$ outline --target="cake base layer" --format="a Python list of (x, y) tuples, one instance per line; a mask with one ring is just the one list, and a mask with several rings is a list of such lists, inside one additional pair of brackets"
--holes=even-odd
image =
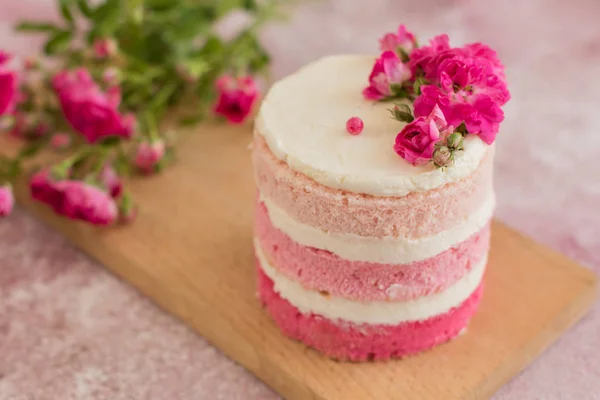
[(475, 312), (481, 299), (483, 284), (478, 287), (469, 298), (460, 305), (444, 314), (423, 321), (407, 322), (396, 325), (378, 325), (343, 323), (338, 323), (316, 315), (305, 315), (274, 291), (273, 282), (262, 270), (257, 259), (257, 281), (259, 297), (263, 305), (284, 334), (305, 344), (334, 359), (353, 361), (384, 360), (406, 356), (426, 350), (451, 339), (459, 334), (467, 325), (471, 317)]

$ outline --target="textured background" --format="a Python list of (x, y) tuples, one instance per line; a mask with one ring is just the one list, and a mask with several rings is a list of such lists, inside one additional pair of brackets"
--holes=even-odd
[[(281, 76), (322, 55), (337, 52), (375, 52), (377, 36), (403, 21), (423, 39), (447, 31), (455, 43), (483, 40), (497, 49), (505, 63), (513, 99), (506, 107), (506, 120), (498, 140), (496, 179), (499, 200), (497, 216), (510, 225), (600, 272), (600, 52), (599, 0), (459, 1), (425, 0), (356, 1), (314, 1), (297, 8), (288, 24), (269, 27), (263, 36), (274, 56), (275, 77)], [(0, 400), (90, 399), (95, 400), (163, 399), (167, 400), (228, 399), (276, 399), (274, 393), (199, 337), (96, 264), (24, 212), (18, 209), (10, 218), (0, 221)], [(600, 399), (600, 308), (597, 303), (589, 315), (518, 377), (500, 390), (495, 399)], [(35, 41), (14, 38), (9, 26), (20, 17), (43, 18), (54, 15), (53, 0), (0, 0), (0, 46), (23, 55), (35, 51)]]

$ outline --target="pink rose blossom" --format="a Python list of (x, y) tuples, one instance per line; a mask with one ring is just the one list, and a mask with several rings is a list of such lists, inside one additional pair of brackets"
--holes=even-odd
[(471, 134), (478, 135), (486, 144), (491, 145), (494, 141), (499, 129), (500, 124), (504, 118), (503, 112), (499, 105), (488, 96), (484, 95), (477, 95), (471, 99), (471, 103), (460, 103), (455, 106), (453, 111), (456, 118), (464, 121), (467, 131)]
[(397, 52), (400, 48), (404, 53), (409, 54), (413, 50), (416, 44), (416, 40), (415, 36), (412, 32), (408, 31), (404, 25), (400, 25), (398, 28), (397, 33), (387, 33), (384, 37), (380, 39), (380, 48), (382, 52), (388, 51)]
[(49, 170), (46, 169), (39, 172), (33, 176), (30, 182), (31, 193), (33, 198), (49, 205), (53, 208), (56, 213), (63, 215), (72, 219), (86, 221), (96, 225), (108, 225), (114, 222), (117, 217), (118, 212), (116, 204), (109, 194), (101, 189), (85, 182), (66, 179), (62, 180), (57, 180), (53, 179)]
[(108, 100), (109, 104), (110, 104), (116, 108), (120, 105), (121, 101), (121, 88), (118, 86), (110, 86), (106, 91), (106, 96)]
[(463, 49), (467, 57), (476, 58), (482, 59), (488, 61), (490, 65), (495, 73), (504, 78), (504, 66), (498, 57), (496, 51), (495, 51), (486, 45), (481, 43), (472, 43), (464, 46)]
[(456, 127), (464, 122), (468, 133), (479, 135), (484, 142), (491, 144), (494, 140), (504, 116), (503, 112), (498, 103), (493, 100), (490, 96), (483, 94), (470, 95), (466, 97), (458, 93), (448, 93), (438, 87), (430, 85), (421, 87), (422, 94), (414, 101), (414, 113), (416, 117), (421, 117), (429, 114), (436, 107), (442, 110), (444, 116), (448, 124)]
[(405, 126), (401, 132), (397, 135), (394, 147), (395, 152), (413, 165), (421, 165), (430, 161), (433, 155), (436, 143), (443, 138), (445, 134), (449, 133), (449, 129), (443, 114), (440, 108), (435, 106), (428, 116), (422, 116), (417, 118)]
[(6, 69), (4, 65), (11, 58), (7, 53), (0, 51), (0, 115), (8, 113), (12, 111), (17, 99), (17, 74), (13, 71)]
[(98, 39), (94, 42), (93, 46), (94, 50), (94, 54), (97, 58), (101, 59), (110, 57), (116, 54), (117, 46), (116, 42), (113, 39), (105, 38), (103, 39)]
[(70, 218), (89, 222), (95, 225), (109, 225), (115, 221), (118, 215), (118, 209), (113, 199), (103, 190), (97, 187), (81, 181), (62, 180), (55, 184), (63, 194), (63, 207), (60, 213)]
[(123, 189), (123, 185), (121, 180), (112, 166), (108, 164), (106, 164), (100, 173), (99, 179), (109, 193), (113, 198), (118, 198), (121, 194)]
[(436, 104), (442, 111), (448, 123), (456, 127), (464, 122), (468, 133), (479, 135), (483, 141), (489, 144), (493, 143), (503, 117), (503, 113), (500, 107), (510, 99), (510, 94), (503, 79), (495, 72), (490, 60), (481, 56), (492, 57), (481, 47), (473, 47), (472, 51), (478, 55), (468, 55), (465, 49), (452, 49), (439, 54), (429, 65), (431, 66), (429, 80), (436, 85), (426, 85), (421, 87), (421, 94), (414, 102), (415, 116), (424, 116), (429, 114)]
[(130, 121), (118, 112), (118, 105), (120, 101), (120, 91), (113, 90), (109, 93), (102, 92), (85, 69), (79, 69), (73, 72), (63, 71), (57, 74), (53, 80), (53, 85), (58, 96), (64, 116), (72, 127), (86, 138), (89, 143), (94, 143), (107, 137), (114, 136), (129, 138), (133, 133), (133, 127)]
[(165, 152), (165, 143), (161, 140), (157, 140), (151, 143), (149, 142), (143, 142), (139, 144), (134, 161), (136, 167), (145, 173), (151, 173), (159, 162), (163, 159)]
[(444, 52), (445, 52), (451, 49), (448, 35), (444, 34), (435, 37), (430, 41), (429, 46), (424, 46), (414, 49), (410, 54), (410, 58), (409, 65), (413, 73), (417, 73), (419, 71), (423, 71), (426, 76), (429, 75), (431, 69), (435, 67), (432, 63), (435, 57)]
[(450, 93), (454, 91), (458, 95), (466, 99), (472, 96), (480, 94), (484, 94), (490, 97), (500, 105), (504, 105), (510, 98), (510, 94), (507, 88), (504, 80), (499, 78), (493, 71), (487, 62), (476, 59), (465, 59), (457, 57), (442, 61), (438, 67), (439, 82), (442, 88), (446, 91)]
[(218, 98), (214, 108), (215, 113), (224, 117), (231, 123), (240, 123), (244, 121), (249, 114), (258, 96), (258, 90), (254, 80), (251, 76), (234, 78), (228, 75), (224, 75), (217, 80), (216, 85), (218, 93)]
[(4, 217), (10, 214), (14, 206), (14, 198), (11, 184), (5, 184), (0, 186), (0, 217)]
[(1, 65), (11, 60), (12, 56), (8, 53), (2, 50), (0, 50), (0, 65)]
[(393, 95), (392, 85), (400, 85), (412, 78), (410, 69), (406, 64), (402, 63), (397, 54), (391, 51), (386, 51), (376, 60), (369, 78), (369, 86), (363, 90), (363, 95), (365, 99), (372, 100), (381, 100)]
[(50, 144), (53, 149), (57, 150), (61, 150), (66, 148), (70, 145), (71, 141), (71, 140), (70, 136), (66, 133), (56, 133), (51, 137), (50, 142)]

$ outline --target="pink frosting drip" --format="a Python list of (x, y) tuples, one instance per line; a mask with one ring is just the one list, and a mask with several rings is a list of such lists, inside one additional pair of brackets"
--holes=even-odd
[(354, 361), (383, 360), (405, 356), (429, 349), (458, 335), (468, 322), (477, 309), (482, 293), (482, 284), (478, 287), (470, 297), (459, 306), (442, 315), (436, 316), (423, 321), (401, 323), (395, 326), (384, 325), (354, 324), (346, 322), (334, 322), (320, 316), (303, 314), (286, 300), (281, 298), (273, 289), (273, 283), (258, 266), (258, 289), (261, 302), (284, 334), (313, 348), (334, 359)]
[(402, 197), (378, 197), (329, 188), (319, 184), (305, 175), (291, 170), (288, 165), (273, 155), (262, 136), (255, 134), (253, 157), (257, 184), (261, 193), (298, 221), (330, 232), (354, 234), (373, 237), (396, 236), (415, 238), (432, 235), (449, 229), (462, 221), (475, 210), (479, 209), (487, 201), (492, 190), (492, 165), (493, 153), (491, 149), (475, 172), (466, 178), (426, 192), (415, 192)]
[(464, 276), (472, 267), (480, 262), (489, 249), (490, 229), (489, 224), (465, 241), (432, 258), (407, 264), (382, 264), (369, 262), (347, 261), (330, 252), (301, 245), (272, 225), (265, 207), (262, 203), (257, 203), (256, 211), (255, 234), (270, 264), (286, 276), (298, 282), (307, 288), (336, 296), (358, 300), (408, 300), (438, 292), (444, 290)]

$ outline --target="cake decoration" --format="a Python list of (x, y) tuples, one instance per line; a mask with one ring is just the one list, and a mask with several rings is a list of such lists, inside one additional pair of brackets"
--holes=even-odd
[(439, 35), (432, 39), (428, 46), (418, 47), (415, 36), (401, 24), (397, 34), (387, 33), (380, 41), (380, 47), (383, 52), (376, 60), (368, 79), (369, 85), (362, 91), (365, 99), (376, 101), (404, 100), (412, 104), (414, 112), (404, 103), (391, 109), (394, 119), (408, 123), (396, 137), (394, 149), (398, 155), (414, 165), (422, 165), (431, 161), (436, 168), (443, 168), (453, 164), (456, 152), (462, 151), (463, 136), (476, 134), (488, 145), (493, 144), (504, 115), (501, 107), (511, 98), (506, 83), (503, 66), (494, 50), (481, 43), (468, 44), (462, 47), (450, 47), (448, 35)]
[(362, 120), (358, 117), (350, 117), (346, 123), (346, 129), (349, 134), (353, 135), (357, 135), (361, 133), (364, 127), (364, 124)]

